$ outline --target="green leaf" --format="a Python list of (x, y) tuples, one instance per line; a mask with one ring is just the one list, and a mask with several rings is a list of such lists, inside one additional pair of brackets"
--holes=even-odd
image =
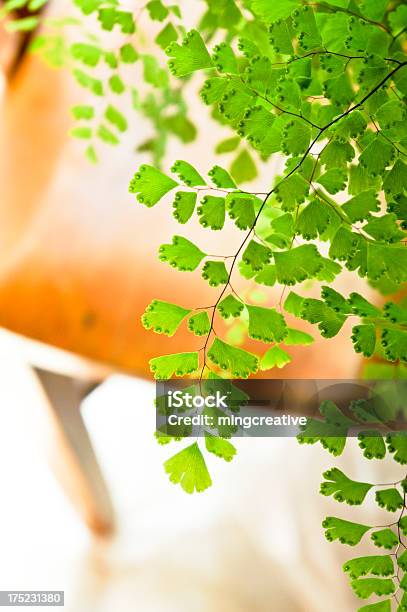
[(334, 127), (335, 134), (339, 138), (344, 142), (346, 142), (351, 138), (355, 138), (360, 135), (364, 133), (367, 126), (366, 120), (362, 113), (357, 109), (342, 119), (338, 121)]
[(215, 77), (206, 80), (200, 92), (201, 97), (203, 101), (206, 105), (210, 105), (220, 101), (224, 94), (228, 86), (229, 82), (226, 77)]
[(205, 430), (205, 441), (206, 449), (210, 452), (214, 454), (218, 457), (223, 459), (228, 462), (230, 462), (236, 454), (236, 448), (228, 441), (222, 438), (216, 437)]
[(206, 254), (200, 250), (197, 246), (185, 238), (175, 235), (172, 240), (172, 244), (165, 244), (160, 246), (159, 251), (159, 260), (167, 262), (172, 266), (182, 271), (192, 271), (196, 269)]
[(182, 77), (194, 71), (212, 67), (212, 61), (204, 42), (199, 32), (195, 30), (188, 32), (181, 45), (176, 42), (171, 43), (166, 50), (166, 54), (171, 58), (168, 63), (171, 74), (177, 77)]
[(403, 516), (399, 521), (399, 526), (401, 531), (403, 535), (407, 535), (407, 516)]
[(164, 334), (170, 337), (174, 335), (183, 320), (191, 311), (190, 309), (186, 309), (174, 304), (168, 302), (157, 300), (153, 300), (146, 309), (141, 318), (142, 323), (146, 330), (152, 329), (155, 333)]
[(308, 6), (304, 6), (303, 8), (294, 10), (292, 14), (293, 20), (292, 24), (297, 36), (299, 48), (306, 53), (321, 46), (322, 44), (321, 36), (316, 23), (313, 9)]
[(208, 357), (214, 364), (218, 365), (221, 369), (230, 372), (235, 378), (246, 378), (251, 374), (257, 372), (259, 365), (259, 361), (257, 356), (245, 350), (229, 345), (216, 337), (214, 340), (212, 345), (208, 352)]
[[(336, 106), (343, 107), (349, 105), (353, 98), (354, 94), (351, 83), (347, 74), (343, 73), (335, 77), (328, 79), (324, 82), (324, 95)], [(340, 134), (338, 138), (341, 138)]]
[(118, 75), (114, 75), (110, 77), (109, 82), (110, 89), (115, 93), (120, 95), (121, 94), (125, 91), (125, 86), (120, 76)]
[(86, 150), (85, 153), (85, 154), (87, 158), (90, 163), (96, 164), (98, 161), (97, 155), (95, 149), (92, 145), (89, 145)]
[(7, 22), (5, 26), (6, 31), (11, 32), (29, 32), (37, 28), (40, 22), (38, 17), (33, 16), (29, 16), (19, 19), (14, 19)]
[(152, 20), (162, 21), (166, 18), (168, 14), (168, 10), (163, 4), (160, 0), (151, 0), (147, 3), (146, 7)]
[(342, 295), (332, 288), (327, 286), (323, 286), (321, 292), (321, 296), (328, 306), (336, 312), (344, 314), (350, 314), (351, 310), (350, 306), (347, 301)]
[(224, 285), (228, 282), (229, 274), (224, 263), (219, 261), (207, 261), (204, 266), (202, 270), (202, 277), (209, 282), (209, 286), (216, 287), (220, 285)]
[(305, 346), (313, 344), (314, 338), (309, 334), (300, 330), (292, 328), (288, 328), (288, 333), (284, 340), (284, 345), (303, 345)]
[(230, 81), (225, 91), (222, 96), (218, 106), (219, 111), (226, 120), (233, 123), (237, 121), (243, 116), (245, 115), (245, 111), (250, 104), (255, 100), (255, 93), (252, 91), (242, 83), (238, 81)]
[(323, 258), (323, 266), (316, 276), (318, 280), (326, 282), (333, 282), (338, 274), (342, 271), (342, 267), (337, 263), (327, 258)]
[(266, 137), (268, 130), (272, 129), (275, 119), (274, 115), (262, 106), (250, 106), (245, 112), (242, 119), (238, 122), (238, 135), (246, 137), (253, 147), (260, 149), (262, 143)]
[(304, 300), (305, 299), (300, 296), (291, 290), (284, 304), (284, 309), (289, 313), (295, 316), (300, 318)]
[(321, 484), (320, 493), (323, 495), (328, 496), (333, 495), (334, 499), (339, 502), (343, 502), (344, 501), (350, 505), (360, 505), (364, 500), (367, 494), (373, 485), (366, 483), (358, 482), (350, 480), (344, 473), (337, 468), (332, 468), (324, 473), (323, 476), (326, 480)]
[(379, 201), (373, 188), (360, 193), (343, 204), (342, 208), (351, 222), (354, 223), (369, 218), (371, 212), (379, 212)]
[(97, 66), (101, 57), (102, 53), (100, 48), (90, 44), (80, 43), (75, 43), (71, 45), (70, 50), (72, 57), (77, 60), (88, 66), (93, 67)]
[(352, 327), (352, 334), (351, 338), (353, 343), (355, 352), (361, 353), (366, 357), (370, 357), (374, 354), (376, 342), (376, 330), (374, 324), (366, 324)]
[(363, 536), (372, 527), (361, 524), (351, 522), (334, 517), (328, 517), (323, 521), (322, 525), (325, 530), (325, 536), (327, 540), (331, 542), (337, 539), (343, 544), (347, 544), (353, 546), (357, 545), (359, 543)]
[(398, 543), (398, 539), (395, 533), (389, 528), (386, 528), (381, 530), (373, 532), (371, 538), (374, 544), (378, 547), (384, 548), (390, 550), (394, 548)]
[(307, 240), (315, 239), (319, 235), (321, 236), (332, 222), (332, 212), (326, 203), (318, 199), (314, 199), (302, 210), (298, 217), (296, 225), (296, 233), (302, 235)]
[(374, 306), (369, 302), (362, 296), (356, 292), (352, 292), (349, 296), (348, 301), (354, 313), (364, 318), (367, 317), (375, 317), (380, 316), (380, 310)]
[(218, 154), (226, 153), (234, 151), (239, 145), (241, 140), (239, 136), (235, 136), (237, 137), (233, 137), (225, 139), (218, 143), (214, 151)]
[(130, 43), (125, 43), (120, 49), (120, 58), (123, 63), (131, 64), (136, 62), (139, 56), (136, 50), (132, 44)]
[(246, 58), (250, 60), (255, 56), (260, 56), (260, 51), (258, 47), (254, 42), (254, 41), (244, 37), (240, 37), (242, 38), (238, 38), (238, 42), (237, 46), (239, 50), (244, 56)]
[(387, 0), (362, 0), (360, 7), (362, 14), (372, 20), (379, 21), (383, 20), (383, 16), (387, 6)]
[(366, 246), (367, 251), (366, 256), (366, 262), (367, 268), (365, 272), (364, 268), (364, 261), (361, 262), (361, 269), (362, 273), (372, 280), (378, 280), (385, 275), (392, 281), (396, 283), (400, 283), (407, 279), (407, 249), (398, 246), (382, 245), (376, 242), (368, 242)]
[(359, 447), (363, 449), (364, 451), (363, 455), (369, 459), (383, 459), (386, 453), (386, 447), (382, 435), (378, 431), (372, 430), (368, 430), (359, 433), (358, 437), (359, 443)]
[(188, 143), (193, 141), (196, 137), (197, 131), (195, 126), (188, 118), (183, 112), (180, 112), (167, 117), (164, 120), (164, 125), (168, 131), (172, 133), (184, 143)]
[(353, 160), (355, 152), (350, 143), (343, 143), (337, 140), (332, 140), (323, 150), (320, 156), (320, 161), (322, 165), (325, 165), (326, 169), (339, 168), (347, 168), (347, 163)]
[(245, 149), (243, 149), (234, 160), (231, 165), (230, 171), (232, 176), (238, 183), (242, 183), (249, 182), (256, 178), (258, 174), (256, 166), (254, 161), (252, 157), (249, 152)]
[(351, 586), (357, 596), (363, 599), (368, 599), (373, 593), (379, 596), (392, 594), (396, 591), (395, 586), (392, 580), (390, 579), (370, 578), (366, 579), (365, 578), (351, 581)]
[(397, 125), (397, 124), (405, 119), (406, 111), (405, 106), (398, 100), (390, 100), (378, 108), (375, 114), (378, 121), (381, 129), (384, 130), (390, 129)]
[(232, 49), (228, 44), (223, 42), (214, 46), (212, 57), (215, 67), (220, 73), (233, 74), (237, 75), (239, 72), (236, 58)]
[(292, 11), (298, 4), (297, 0), (281, 0), (277, 3), (270, 2), (269, 0), (252, 0), (251, 7), (254, 13), (260, 17), (265, 23), (270, 24), (282, 19), (289, 17)]
[(380, 602), (365, 605), (359, 608), (357, 612), (391, 612), (391, 601), (389, 598), (388, 600), (378, 601)]
[(105, 111), (105, 118), (117, 128), (121, 132), (125, 132), (128, 128), (128, 124), (126, 119), (120, 111), (110, 104)]
[(399, 556), (397, 560), (397, 564), (405, 571), (407, 571), (407, 553), (405, 549), (404, 552)]
[(103, 29), (109, 32), (111, 32), (117, 22), (117, 10), (114, 8), (107, 7), (99, 10), (98, 13), (98, 19)]
[(82, 105), (78, 105), (71, 107), (71, 112), (73, 116), (76, 120), (91, 120), (94, 116), (94, 109), (92, 106)]
[(347, 561), (343, 566), (343, 571), (349, 573), (349, 577), (352, 579), (356, 579), (368, 574), (372, 574), (378, 576), (389, 576), (393, 574), (394, 570), (394, 566), (393, 561), (390, 555), (374, 555), (370, 556), (360, 557)]
[[(350, 404), (349, 408), (359, 421), (366, 423), (375, 423), (379, 424), (383, 423), (384, 418), (380, 405), (375, 405), (375, 400), (369, 399), (370, 400), (362, 399), (357, 400), (353, 400)], [(373, 435), (380, 435), (379, 433), (373, 430)]]
[(236, 188), (236, 185), (232, 178), (226, 170), (216, 164), (208, 173), (208, 175), (211, 179), (214, 184), (219, 188), (225, 189), (230, 188)]
[(159, 33), (155, 39), (156, 44), (164, 50), (173, 42), (178, 39), (178, 34), (172, 23), (169, 21)]
[(30, 0), (28, 4), (28, 7), (31, 12), (33, 12), (37, 11), (41, 8), (46, 4), (48, 0)]
[(104, 52), (104, 60), (109, 67), (113, 69), (117, 69), (119, 64), (118, 60), (114, 52), (108, 51), (109, 52)]
[(91, 91), (94, 95), (101, 96), (103, 95), (103, 85), (101, 81), (90, 76), (79, 69), (74, 69), (72, 72), (77, 82), (83, 87)]
[(164, 88), (168, 86), (168, 74), (166, 70), (162, 68), (155, 56), (148, 54), (142, 56), (143, 68), (143, 76), (145, 81), (150, 84), (154, 87), (159, 88)]
[(129, 192), (137, 194), (137, 200), (148, 207), (152, 207), (168, 192), (178, 185), (178, 183), (155, 168), (149, 165), (143, 164), (135, 174), (129, 185)]
[(265, 265), (259, 273), (255, 277), (255, 279), (258, 284), (262, 284), (266, 286), (274, 286), (277, 280), (276, 271), (276, 267), (273, 265)]
[(201, 492), (211, 486), (212, 482), (203, 456), (196, 442), (195, 442), (172, 457), (164, 463), (165, 470), (174, 484), (180, 484), (184, 491), (188, 493)]
[(209, 195), (202, 197), (200, 206), (197, 209), (200, 224), (205, 228), (209, 227), (213, 230), (221, 230), (223, 227), (225, 219), (225, 198)]
[(188, 192), (182, 191), (176, 193), (173, 205), (174, 210), (173, 213), (174, 218), (181, 224), (185, 224), (191, 217), (194, 211), (197, 198), (197, 194), (193, 192)]
[(174, 374), (177, 376), (184, 376), (188, 374), (191, 374), (197, 370), (199, 365), (197, 352), (189, 352), (181, 353), (166, 355), (154, 358), (149, 361), (150, 369), (153, 374), (155, 379), (160, 380), (169, 380)]
[(254, 306), (246, 304), (246, 306), (249, 316), (249, 326), (248, 331), (249, 337), (258, 340), (265, 342), (279, 342), (283, 341), (287, 334), (287, 326), (284, 317), (273, 308), (265, 308), (258, 306)]
[(407, 190), (407, 165), (399, 159), (398, 159), (390, 171), (386, 175), (383, 185), (384, 190), (387, 195), (391, 194), (396, 195), (400, 194)]
[(398, 463), (403, 465), (407, 464), (407, 433), (403, 431), (389, 434), (386, 438), (387, 448), (389, 452), (393, 454), (393, 459)]
[(75, 138), (82, 139), (90, 139), (92, 136), (92, 129), (88, 127), (84, 127), (81, 126), (73, 128), (70, 132), (71, 136)]
[(297, 205), (304, 202), (309, 192), (310, 185), (299, 173), (295, 173), (286, 179), (284, 179), (277, 184), (274, 191), (277, 201), (282, 203), (282, 210), (287, 211), (291, 211), (296, 209)]
[(406, 235), (404, 232), (399, 229), (397, 222), (397, 216), (393, 213), (387, 213), (389, 214), (384, 214), (379, 217), (370, 217), (369, 221), (363, 228), (364, 231), (377, 240), (383, 242), (389, 242), (391, 243), (398, 242), (403, 239)]
[(118, 11), (117, 13), (116, 22), (120, 27), (123, 34), (133, 34), (135, 31), (135, 25), (132, 14), (126, 11)]
[(282, 130), (282, 150), (287, 155), (298, 155), (306, 152), (310, 142), (311, 134), (310, 127), (304, 121), (297, 119), (289, 121)]
[(97, 131), (97, 136), (103, 141), (108, 144), (115, 145), (119, 144), (119, 140), (115, 134), (106, 126), (102, 124), (103, 125), (100, 125)]
[(271, 258), (272, 254), (271, 250), (259, 243), (253, 240), (251, 240), (249, 244), (246, 248), (244, 252), (242, 257), (243, 263), (250, 267), (254, 272), (260, 271), (264, 266), (265, 264), (269, 263)]
[(314, 278), (318, 272), (323, 268), (323, 259), (315, 245), (308, 244), (297, 247), (287, 251), (274, 252), (274, 257), (276, 269), (277, 279), (280, 284), (291, 285), (304, 281), (305, 279)]
[(340, 227), (335, 234), (331, 242), (329, 253), (330, 258), (342, 261), (347, 261), (354, 256), (360, 243), (360, 238), (358, 234), (352, 232), (344, 227)]
[(335, 194), (345, 189), (347, 180), (347, 175), (346, 171), (340, 168), (331, 168), (318, 178), (317, 181), (320, 184), (331, 194)]
[(369, 175), (373, 177), (383, 174), (385, 170), (390, 164), (394, 157), (394, 150), (391, 144), (386, 141), (383, 136), (377, 134), (362, 152), (359, 159), (359, 162), (363, 168), (365, 168)]
[(407, 226), (407, 197), (401, 194), (397, 194), (399, 195), (394, 196), (394, 201), (388, 203), (387, 207), (387, 211), (396, 214), (397, 218), (402, 221), (401, 227), (406, 230)]
[(179, 178), (183, 183), (189, 187), (200, 186), (205, 186), (206, 182), (193, 166), (187, 162), (182, 160), (177, 160), (171, 168), (171, 172), (177, 174)]
[[(279, 246), (281, 241), (281, 248), (286, 247), (290, 247), (291, 248), (294, 235), (294, 218), (292, 214), (286, 213), (278, 216), (271, 221), (271, 228), (274, 232), (266, 239), (269, 241)], [(266, 213), (267, 215), (267, 208)]]
[(296, 438), (300, 444), (313, 444), (320, 442), (323, 448), (335, 456), (341, 455), (345, 447), (348, 428), (347, 424), (341, 424), (333, 423), (330, 421), (322, 421), (308, 417), (307, 424)]
[(278, 346), (274, 346), (266, 351), (266, 353), (262, 357), (260, 363), (260, 368), (262, 371), (271, 369), (275, 367), (282, 368), (286, 365), (291, 362), (292, 358), (289, 354)]
[(248, 280), (254, 278), (256, 275), (256, 271), (253, 270), (252, 267), (246, 264), (242, 261), (238, 261), (238, 268), (240, 273), (242, 277)]
[(188, 321), (188, 329), (197, 336), (203, 336), (208, 334), (211, 328), (210, 320), (207, 311), (203, 311), (190, 317)]
[(97, 10), (101, 4), (100, 0), (74, 0), (73, 3), (76, 6), (81, 10), (83, 14), (88, 15)]
[(380, 190), (382, 182), (381, 177), (373, 177), (369, 176), (367, 170), (360, 165), (356, 166), (354, 165), (350, 165), (349, 170), (349, 176), (348, 193), (351, 195), (357, 195), (361, 192), (369, 189), (370, 188), (374, 188), (376, 192)]
[(393, 30), (394, 30), (397, 35), (405, 26), (405, 24), (407, 17), (407, 9), (405, 5), (401, 5), (396, 8), (396, 10), (390, 13), (389, 17), (389, 21)]
[(393, 323), (399, 323), (405, 325), (407, 324), (407, 310), (398, 304), (393, 303), (389, 302), (384, 305), (383, 310), (384, 317), (388, 319)]
[(251, 228), (254, 224), (255, 220), (255, 210), (254, 205), (255, 199), (249, 195), (242, 193), (232, 193), (227, 195), (226, 200), (226, 204), (230, 218), (234, 220), (236, 225), (239, 229), (244, 230)]
[(390, 512), (395, 512), (399, 509), (403, 507), (404, 503), (402, 498), (399, 492), (396, 488), (389, 488), (391, 489), (381, 490), (376, 492), (376, 501), (380, 507), (384, 508)]
[(303, 300), (301, 308), (301, 318), (302, 318), (314, 324), (318, 323), (318, 327), (323, 337), (328, 338), (334, 337), (341, 329), (346, 319), (346, 317), (336, 312), (325, 304), (324, 302), (312, 298), (308, 298)]
[(292, 38), (291, 33), (288, 26), (288, 20), (284, 21), (279, 19), (279, 20), (271, 24), (269, 30), (270, 34), (269, 39), (271, 45), (277, 54), (292, 55), (294, 52), (292, 44)]
[(217, 308), (222, 318), (227, 319), (230, 317), (236, 318), (236, 317), (240, 316), (244, 308), (244, 304), (233, 296), (234, 295), (230, 294), (220, 301)]
[(381, 341), (381, 345), (383, 348), (386, 358), (390, 361), (394, 361), (399, 360), (406, 363), (407, 361), (407, 331), (388, 328), (384, 328), (382, 332)]

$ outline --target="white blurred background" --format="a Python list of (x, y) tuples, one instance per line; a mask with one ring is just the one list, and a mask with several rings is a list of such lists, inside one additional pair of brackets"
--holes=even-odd
[(0, 590), (65, 590), (65, 608), (70, 612), (238, 612), (242, 611), (304, 612), (346, 612), (357, 608), (340, 563), (364, 552), (325, 541), (320, 523), (327, 513), (378, 525), (386, 516), (369, 504), (366, 509), (350, 509), (318, 495), (321, 472), (335, 464), (343, 467), (355, 478), (378, 482), (387, 477), (396, 478), (400, 470), (378, 461), (379, 466), (361, 460), (361, 452), (351, 440), (344, 457), (335, 460), (319, 448), (299, 446), (294, 439), (237, 439), (238, 455), (231, 464), (209, 457), (209, 467), (214, 484), (207, 492), (190, 496), (169, 482), (161, 464), (174, 449), (158, 446), (154, 438), (153, 384), (127, 376), (111, 376), (84, 401), (83, 413), (115, 504), (118, 532), (109, 540), (94, 539), (83, 525), (51, 473), (48, 430), (42, 404), (44, 399), (30, 370), (12, 337), (1, 335), (0, 412), (0, 479), (2, 495), (0, 530), (1, 553)]

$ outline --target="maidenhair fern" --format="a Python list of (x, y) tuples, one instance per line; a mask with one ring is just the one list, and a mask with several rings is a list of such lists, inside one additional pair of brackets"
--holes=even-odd
[[(355, 547), (362, 541), (365, 545), (370, 539), (371, 555), (353, 557), (343, 565), (343, 571), (348, 575), (351, 587), (357, 597), (366, 600), (376, 595), (376, 601), (358, 608), (358, 612), (401, 612), (407, 609), (407, 507), (406, 503), (407, 475), (392, 482), (376, 484), (354, 480), (335, 467), (324, 472), (320, 492), (323, 496), (332, 496), (335, 501), (353, 506), (362, 504), (372, 495), (378, 507), (389, 513), (389, 518), (384, 520), (378, 525), (356, 523), (336, 516), (327, 516), (322, 523), (328, 542), (338, 541), (344, 545)], [(341, 455), (345, 448), (350, 428), (359, 430), (358, 440), (364, 456), (369, 460), (381, 460), (389, 454), (398, 465), (407, 465), (407, 436), (405, 431), (390, 431), (387, 422), (394, 417), (394, 405), (386, 415), (374, 408), (374, 402), (358, 400), (351, 402), (348, 412), (352, 417), (344, 415), (333, 402), (324, 402), (320, 408), (322, 419), (310, 419), (298, 439), (301, 444), (315, 444), (320, 442), (325, 449), (335, 456)], [(400, 385), (398, 401), (402, 406), (405, 395), (405, 385)]]
[[(401, 291), (407, 279), (407, 111), (406, 4), (398, 0), (328, 0), (320, 3), (291, 0), (206, 0), (196, 5), (205, 9), (195, 28), (185, 27), (182, 15), (183, 3), (152, 0), (133, 12), (116, 0), (75, 0), (79, 20), (50, 22), (33, 46), (56, 65), (68, 63), (77, 82), (89, 92), (90, 100), (71, 109), (75, 122), (73, 135), (86, 141), (88, 158), (97, 158), (96, 140), (116, 145), (130, 123), (114, 100), (129, 94), (136, 110), (145, 114), (154, 127), (154, 135), (137, 149), (152, 152), (152, 163), (141, 164), (130, 183), (130, 191), (143, 206), (156, 207), (164, 197), (173, 199), (172, 214), (181, 230), (158, 249), (159, 260), (187, 274), (197, 274), (217, 292), (212, 305), (167, 303), (158, 298), (148, 305), (141, 321), (146, 328), (171, 337), (183, 326), (202, 339), (201, 350), (156, 356), (149, 363), (156, 380), (195, 375), (198, 379), (243, 378), (274, 368), (283, 368), (292, 360), (291, 345), (311, 345), (314, 337), (286, 323), (289, 316), (308, 322), (325, 338), (334, 338), (348, 321), (352, 322), (351, 339), (355, 351), (368, 358), (379, 355), (383, 362), (370, 361), (365, 370), (370, 378), (407, 376), (407, 302), (390, 296)], [(356, 594), (365, 599), (374, 594), (388, 599), (362, 607), (365, 612), (390, 611), (392, 597), (399, 599), (398, 610), (407, 609), (407, 598), (399, 593), (407, 584), (400, 572), (407, 571), (403, 538), (406, 532), (404, 480), (384, 487), (355, 481), (335, 467), (325, 473), (321, 493), (350, 504), (359, 504), (376, 489), (377, 504), (397, 517), (382, 529), (329, 516), (324, 523), (328, 539), (355, 545), (371, 531), (373, 544), (391, 552), (350, 560), (345, 566)], [(193, 167), (187, 160), (175, 160), (168, 171), (160, 167), (169, 133), (186, 143), (196, 138), (196, 129), (188, 117), (184, 88), (192, 75), (199, 85), (201, 102), (230, 134), (217, 143), (212, 168)], [(165, 462), (170, 479), (189, 492), (205, 490), (212, 483), (200, 445), (195, 442)], [(340, 413), (334, 405), (324, 405), (321, 412), (327, 420), (335, 414), (335, 436), (327, 435), (324, 420), (311, 420), (299, 440), (312, 443), (319, 441), (336, 456), (344, 450), (348, 428), (366, 420), (363, 405), (353, 405), (354, 419)], [(221, 234), (228, 223), (242, 237), (234, 253), (209, 253), (188, 238), (188, 223), (195, 218), (205, 230)], [(362, 431), (359, 443), (367, 458), (381, 458), (388, 452), (400, 463), (407, 463), (407, 442), (403, 432), (390, 433), (386, 439)], [(332, 284), (345, 269), (364, 279), (380, 293), (388, 296), (380, 308), (358, 293), (343, 295)], [(256, 286), (277, 287), (276, 302), (259, 304), (234, 290), (234, 279), (239, 276)], [(285, 160), (284, 170), (264, 184), (261, 192), (247, 189), (247, 183), (256, 177), (259, 160), (267, 164), (274, 154)], [(229, 461), (236, 454), (228, 439), (234, 431), (217, 429), (216, 435), (206, 432), (205, 450)], [(145, 16), (157, 25), (155, 54), (146, 51), (139, 30), (140, 19)], [(111, 33), (124, 37), (118, 50), (107, 49), (104, 42)], [(78, 38), (68, 46), (60, 31), (72, 25)], [(97, 20), (102, 36), (87, 36), (87, 20)], [(253, 353), (235, 345), (248, 337), (258, 342)], [(318, 299), (307, 294), (310, 281), (320, 285), (321, 295)], [(157, 430), (156, 439), (164, 444), (175, 439)], [(149, 89), (141, 95), (137, 84), (142, 77)], [(234, 156), (226, 169), (217, 156)], [(92, 99), (104, 101), (102, 112)]]

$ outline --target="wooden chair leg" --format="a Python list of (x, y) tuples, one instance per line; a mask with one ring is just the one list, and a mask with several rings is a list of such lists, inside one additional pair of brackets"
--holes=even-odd
[(35, 368), (35, 372), (48, 398), (55, 431), (55, 451), (52, 458), (52, 467), (67, 494), (87, 525), (95, 534), (106, 536), (111, 534), (114, 529), (114, 512), (110, 496), (83, 420), (80, 409), (81, 403), (84, 398), (97, 384), (87, 383), (62, 375)]

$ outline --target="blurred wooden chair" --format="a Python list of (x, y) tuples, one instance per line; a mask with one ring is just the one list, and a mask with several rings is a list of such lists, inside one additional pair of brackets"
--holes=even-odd
[[(120, 198), (109, 193), (118, 181), (123, 188), (138, 162), (131, 159), (122, 179), (113, 174), (109, 162), (94, 170), (83, 160), (71, 159), (66, 152), (70, 123), (69, 112), (70, 100), (63, 71), (51, 70), (37, 58), (24, 53), (28, 39), (6, 35), (3, 30), (0, 34), (0, 46), (6, 85), (0, 110), (0, 326), (14, 333), (46, 392), (65, 464), (62, 482), (87, 523), (97, 533), (108, 533), (113, 529), (114, 519), (111, 501), (80, 414), (81, 398), (110, 373), (118, 370), (148, 377), (148, 360), (153, 356), (201, 346), (201, 341), (184, 330), (171, 339), (146, 332), (138, 322), (146, 305), (155, 297), (172, 301), (175, 297), (187, 307), (214, 303), (214, 290), (202, 282), (198, 275), (185, 276), (160, 263), (155, 255), (156, 245), (167, 240), (174, 227), (164, 206), (152, 212), (139, 205), (130, 206), (125, 189), (120, 189)], [(317, 342), (314, 351), (295, 347), (295, 364), (285, 371), (286, 375), (298, 378), (313, 377), (324, 362), (324, 377), (352, 376), (358, 359), (349, 348), (336, 340), (334, 355), (331, 346)], [(51, 191), (55, 175), (64, 163), (68, 167), (58, 189)], [(114, 163), (120, 168), (127, 162), (121, 158)], [(83, 192), (79, 198), (76, 188), (79, 184)], [(86, 181), (93, 171), (92, 186)]]
[[(166, 273), (149, 249), (150, 237), (142, 228), (143, 207), (131, 209), (125, 199), (106, 210), (109, 197), (102, 189), (89, 195), (89, 209), (74, 200), (46, 196), (57, 170), (62, 151), (70, 141), (70, 100), (66, 90), (66, 74), (49, 68), (40, 59), (25, 53), (30, 36), (21, 34), (8, 34), (0, 25), (0, 65), (4, 83), (2, 100), (0, 91), (0, 184), (0, 326), (8, 331), (33, 369), (46, 394), (55, 434), (59, 442), (59, 478), (85, 521), (95, 533), (108, 534), (114, 527), (114, 515), (110, 497), (80, 413), (80, 403), (87, 393), (113, 372), (120, 371), (148, 377), (148, 359), (164, 350), (173, 351), (168, 340), (146, 332), (139, 323), (141, 314), (160, 286), (161, 297), (169, 299), (180, 287), (183, 281)], [(198, 278), (188, 286), (199, 300), (203, 290)], [(88, 172), (96, 172), (81, 158), (81, 164)], [(161, 228), (162, 237), (166, 236), (165, 213)], [(186, 341), (186, 332), (179, 342)]]

